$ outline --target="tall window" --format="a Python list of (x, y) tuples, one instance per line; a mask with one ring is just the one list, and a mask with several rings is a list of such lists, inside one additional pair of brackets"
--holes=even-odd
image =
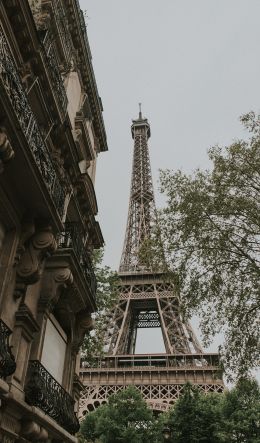
[(44, 341), (41, 362), (42, 364), (58, 382), (58, 383), (62, 384), (63, 375), (65, 359), (67, 343), (67, 337), (59, 324), (52, 315), (47, 321)]

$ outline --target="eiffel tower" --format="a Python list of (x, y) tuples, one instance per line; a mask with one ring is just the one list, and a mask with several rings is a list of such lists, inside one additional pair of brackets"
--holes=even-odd
[[(118, 303), (107, 317), (106, 353), (104, 358), (98, 360), (95, 367), (88, 367), (87, 362), (81, 362), (81, 380), (84, 386), (80, 402), (80, 417), (106, 403), (109, 396), (131, 385), (140, 390), (145, 400), (155, 412), (167, 411), (181, 394), (185, 383), (190, 382), (205, 392), (222, 392), (224, 388), (222, 378), (218, 375), (218, 354), (204, 352), (189, 323), (183, 320), (180, 313), (179, 298), (172, 284), (167, 279), (165, 274), (147, 269), (141, 261), (139, 251), (144, 240), (149, 239), (156, 219), (156, 212), (148, 145), (151, 132), (147, 118), (143, 118), (140, 105), (139, 118), (132, 121), (131, 131), (134, 142), (134, 148), (131, 187), (126, 233), (119, 271), (120, 283), (119, 289), (120, 294)], [(135, 354), (137, 334), (140, 328), (161, 328), (166, 353)]]

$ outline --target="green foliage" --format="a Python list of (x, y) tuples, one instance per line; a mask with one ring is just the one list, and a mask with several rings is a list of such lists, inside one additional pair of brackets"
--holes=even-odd
[(92, 257), (97, 283), (96, 301), (97, 305), (97, 312), (93, 315), (94, 321), (94, 330), (89, 334), (85, 336), (81, 352), (82, 356), (86, 358), (90, 365), (99, 357), (103, 355), (104, 339), (105, 330), (104, 328), (106, 316), (106, 312), (115, 304), (119, 296), (118, 289), (118, 275), (107, 266), (103, 266), (102, 262), (104, 250), (100, 250), (96, 250), (94, 256)]
[(217, 147), (210, 149), (209, 156), (213, 168), (209, 171), (196, 170), (192, 175), (187, 175), (179, 171), (175, 173), (168, 170), (161, 172), (161, 190), (167, 197), (167, 206), (158, 213), (158, 227), (153, 238), (157, 239), (142, 251), (149, 263), (154, 262), (154, 266), (158, 268), (158, 258), (163, 256), (161, 245), (163, 244), (167, 270), (171, 275), (180, 296), (183, 313), (188, 317), (197, 313), (201, 319), (201, 327), (204, 338), (204, 344), (208, 345), (215, 334), (224, 331), (225, 337), (223, 360), (229, 375), (234, 374), (238, 377), (245, 375), (249, 369), (258, 365), (259, 359), (259, 330), (260, 232), (260, 119), (255, 117), (254, 112), (240, 118), (251, 134), (247, 141), (238, 140), (224, 149)]
[(171, 430), (172, 436), (170, 441), (177, 443), (193, 443), (198, 442), (213, 443), (217, 443), (221, 442), (219, 434), (221, 427), (221, 396), (217, 394), (212, 394), (206, 395), (200, 392), (194, 387), (189, 384), (187, 384), (184, 389), (184, 394), (176, 403), (175, 407), (170, 412), (168, 416), (168, 425)]
[(101, 407), (94, 412), (92, 412), (88, 413), (84, 419), (81, 424), (80, 431), (81, 436), (88, 442), (96, 442), (97, 440), (98, 435), (96, 432), (96, 422), (97, 424), (99, 414), (102, 414), (102, 407)]
[(247, 379), (241, 379), (231, 391), (226, 391), (223, 395), (217, 394), (204, 394), (198, 391), (194, 386), (187, 384), (184, 390), (184, 394), (176, 403), (167, 416), (166, 424), (171, 429), (171, 443), (260, 443), (260, 398), (259, 387), (256, 381)]
[(108, 404), (101, 406), (95, 411), (88, 414), (81, 424), (81, 434), (88, 442), (99, 443), (117, 443), (121, 442), (128, 443), (163, 443), (163, 428), (168, 427), (171, 433), (169, 443), (260, 443), (260, 393), (259, 386), (255, 380), (247, 379), (240, 379), (230, 391), (226, 390), (223, 394), (210, 393), (206, 395), (190, 384), (185, 385), (183, 395), (179, 398), (170, 411), (155, 418), (136, 388), (130, 387), (109, 398)]
[(76, 434), (77, 440), (78, 438), (78, 443), (88, 443), (87, 441), (81, 433), (80, 432)]
[(126, 389), (116, 394), (109, 397), (108, 404), (101, 406), (94, 412), (89, 413), (83, 421), (81, 425), (81, 433), (88, 441), (99, 441), (103, 443), (117, 443), (121, 442), (128, 443), (149, 443), (158, 441), (156, 435), (158, 431), (155, 425), (155, 421), (152, 412), (147, 406), (140, 393), (136, 388), (130, 386)]
[(226, 393), (223, 399), (223, 404), (222, 408), (223, 412), (223, 429), (225, 437), (225, 442), (232, 443), (260, 443), (260, 391), (259, 386), (255, 380), (243, 379), (238, 382), (236, 387), (229, 392)]

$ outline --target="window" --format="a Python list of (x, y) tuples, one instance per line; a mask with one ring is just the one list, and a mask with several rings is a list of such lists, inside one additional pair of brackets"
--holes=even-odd
[(58, 383), (62, 384), (63, 374), (65, 359), (67, 343), (67, 337), (66, 335), (57, 321), (52, 315), (47, 321), (43, 346), (41, 362), (42, 364), (58, 382)]

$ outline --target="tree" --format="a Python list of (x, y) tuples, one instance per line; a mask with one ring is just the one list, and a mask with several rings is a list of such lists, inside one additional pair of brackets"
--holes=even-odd
[(221, 438), (221, 424), (222, 420), (221, 409), (221, 396), (218, 394), (210, 394), (206, 395), (198, 391), (199, 390), (188, 383), (184, 388), (184, 393), (172, 408), (168, 415), (167, 424), (171, 430), (171, 438), (170, 442), (179, 443), (219, 443), (223, 441)]
[(84, 441), (96, 443), (94, 442), (97, 442), (98, 433), (96, 431), (96, 426), (98, 419), (99, 414), (103, 415), (102, 414), (102, 406), (96, 410), (96, 411), (88, 413), (85, 417), (83, 421), (82, 420), (80, 430), (80, 434), (84, 439)]
[(97, 310), (93, 316), (94, 322), (94, 330), (85, 336), (81, 351), (82, 356), (85, 358), (90, 365), (96, 361), (97, 357), (102, 357), (104, 350), (104, 340), (105, 330), (104, 328), (107, 311), (115, 304), (119, 295), (118, 290), (118, 275), (107, 266), (103, 266), (102, 262), (104, 250), (96, 250), (92, 258), (97, 282), (96, 300)]
[[(209, 157), (212, 163), (212, 170), (197, 170), (190, 176), (179, 171), (175, 173), (168, 170), (161, 172), (161, 190), (166, 196), (168, 204), (159, 212), (157, 230), (154, 237), (161, 240), (151, 242), (143, 249), (148, 261), (158, 267), (158, 257), (163, 257), (166, 262), (166, 271), (169, 272), (179, 294), (184, 316), (199, 315), (201, 319), (201, 329), (204, 336), (204, 344), (208, 345), (213, 336), (219, 332), (224, 332), (225, 338), (223, 353), (223, 361), (229, 375), (243, 376), (249, 369), (259, 364), (259, 314), (260, 300), (259, 296), (260, 268), (260, 118), (251, 112), (240, 119), (249, 131), (249, 138), (245, 141), (239, 140), (224, 149), (216, 147), (209, 150)], [(162, 243), (164, 248), (163, 254), (161, 248)]]
[(161, 414), (158, 418), (154, 417), (137, 389), (130, 387), (109, 398), (108, 404), (100, 407), (86, 416), (81, 425), (81, 434), (88, 442), (97, 443), (117, 443), (121, 442), (128, 443), (144, 443), (148, 442), (163, 443), (163, 428), (168, 427), (172, 433), (169, 443), (260, 443), (260, 391), (258, 383), (252, 379), (240, 379), (231, 390), (226, 390), (223, 394), (207, 393), (201, 392), (197, 387), (187, 383), (184, 388), (183, 394), (176, 402), (168, 413)]
[(206, 395), (195, 387), (189, 384), (184, 387), (184, 392), (164, 419), (166, 424), (171, 429), (171, 438), (170, 442), (177, 443), (260, 443), (260, 393), (259, 386), (256, 380), (246, 379), (240, 379), (235, 386), (230, 391), (226, 390), (223, 394), (217, 394), (211, 393)]
[(260, 443), (260, 391), (259, 386), (256, 380), (244, 379), (240, 379), (237, 384), (230, 392), (226, 392), (223, 398), (222, 415), (223, 413), (223, 430), (225, 437), (225, 442), (230, 443)]
[(95, 411), (88, 414), (81, 424), (81, 434), (89, 441), (95, 442), (95, 439), (103, 443), (145, 443), (156, 442), (156, 433), (153, 415), (143, 399), (140, 392), (135, 388), (131, 386), (108, 398), (108, 404), (101, 406)]

